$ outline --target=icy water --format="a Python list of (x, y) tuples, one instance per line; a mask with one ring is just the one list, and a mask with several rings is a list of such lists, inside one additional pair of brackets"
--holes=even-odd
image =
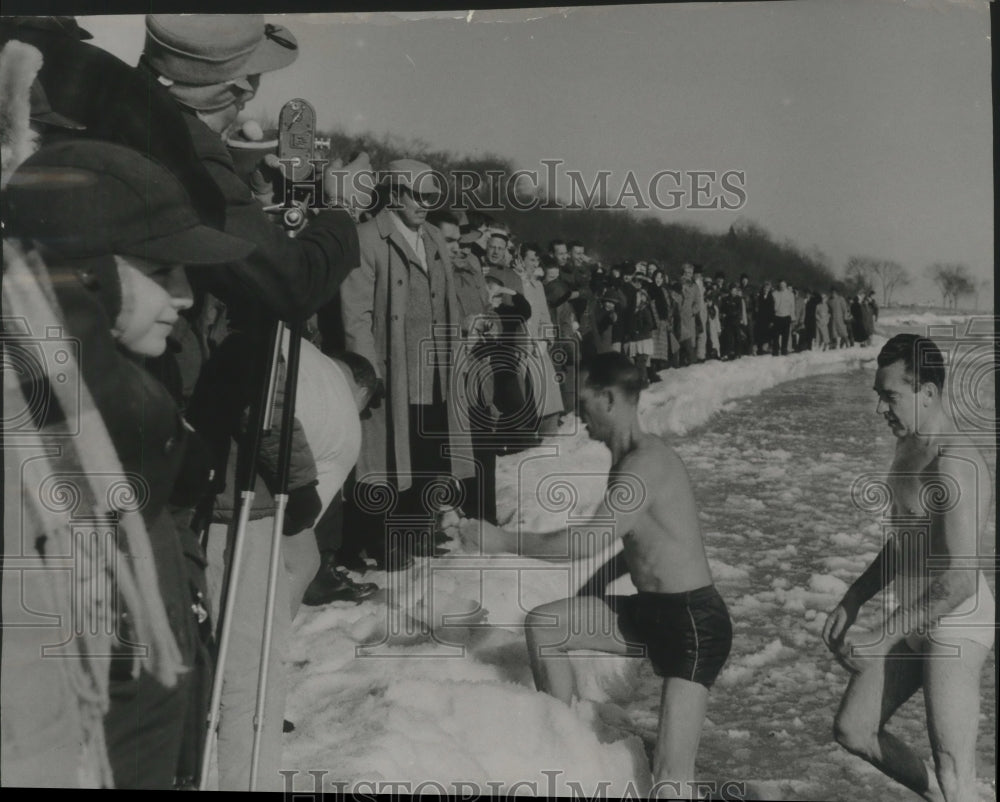
[[(701, 510), (706, 541), (717, 584), (729, 605), (735, 628), (734, 646), (726, 669), (713, 690), (698, 761), (701, 777), (778, 781), (779, 790), (793, 798), (822, 800), (911, 799), (915, 796), (840, 748), (832, 739), (832, 722), (848, 675), (829, 655), (819, 635), (826, 613), (881, 548), (880, 527), (872, 515), (855, 508), (850, 498), (850, 485), (859, 474), (888, 469), (894, 442), (882, 418), (875, 414), (870, 369), (793, 381), (741, 402), (674, 444), (688, 466)], [(981, 797), (995, 798), (996, 685), (994, 648), (982, 672), (982, 709), (977, 750)], [(899, 710), (889, 728), (930, 760), (921, 693)], [(627, 708), (646, 741), (652, 742), (659, 682), (644, 665), (641, 697)], [(871, 627), (881, 618), (879, 597), (868, 603), (856, 627)], [(992, 557), (996, 543), (992, 509), (983, 549)], [(985, 454), (994, 471), (994, 455)]]

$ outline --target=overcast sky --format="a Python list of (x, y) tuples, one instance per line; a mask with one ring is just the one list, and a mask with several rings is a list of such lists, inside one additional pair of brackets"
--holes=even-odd
[[(317, 107), (320, 126), (421, 138), (434, 146), (465, 154), (492, 152), (512, 158), (518, 167), (542, 170), (541, 159), (559, 159), (588, 177), (609, 169), (615, 189), (631, 169), (644, 184), (659, 170), (745, 170), (746, 205), (736, 211), (661, 210), (662, 219), (697, 223), (719, 232), (741, 217), (758, 222), (778, 237), (826, 252), (838, 272), (852, 253), (900, 260), (919, 278), (901, 300), (934, 300), (937, 292), (921, 275), (931, 261), (965, 261), (981, 279), (993, 279), (992, 127), (988, 4), (984, 2), (825, 0), (815, 2), (696, 4), (486, 12), (421, 15), (359, 14), (290, 15), (280, 19), (298, 38), (301, 55), (292, 67), (267, 75), (250, 110), (274, 118), (284, 100), (301, 95)], [(81, 18), (98, 44), (134, 64), (142, 47), (142, 16)]]

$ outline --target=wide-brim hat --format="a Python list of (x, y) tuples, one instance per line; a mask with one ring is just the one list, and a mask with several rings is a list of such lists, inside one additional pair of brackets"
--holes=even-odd
[(263, 15), (241, 14), (151, 14), (146, 16), (145, 59), (159, 75), (180, 83), (196, 85), (209, 85), (280, 69), (292, 63), (298, 56), (297, 40), (286, 27), (265, 22)]
[(166, 169), (132, 149), (100, 140), (70, 140), (42, 148), (20, 165), (10, 179), (3, 194), (3, 217), (6, 236), (34, 239), (61, 256), (76, 258), (109, 254), (132, 255), (153, 261), (191, 265), (224, 264), (245, 258), (255, 247), (252, 243), (201, 224), (181, 183)]
[(428, 199), (438, 199), (442, 193), (442, 188), (438, 179), (438, 175), (428, 164), (412, 159), (398, 159), (389, 162), (382, 174), (382, 181), (392, 186), (398, 186), (407, 188), (415, 195)]

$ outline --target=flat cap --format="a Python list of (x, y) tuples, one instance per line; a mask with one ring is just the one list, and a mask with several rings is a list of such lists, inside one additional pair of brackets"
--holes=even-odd
[(193, 265), (226, 263), (240, 259), (252, 252), (254, 244), (201, 224), (181, 183), (163, 167), (130, 148), (102, 141), (81, 139), (64, 141), (40, 149), (17, 168), (4, 190), (2, 208), (5, 236), (29, 238), (41, 243), (62, 257), (80, 258), (111, 254), (132, 255), (153, 261)]

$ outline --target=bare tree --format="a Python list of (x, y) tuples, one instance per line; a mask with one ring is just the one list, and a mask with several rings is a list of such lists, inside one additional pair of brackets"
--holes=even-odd
[(977, 284), (974, 291), (974, 311), (978, 312), (978, 308), (980, 292), (984, 290), (989, 291), (993, 286), (993, 282), (989, 279), (981, 279)]
[(863, 256), (851, 256), (846, 264), (845, 273), (849, 294), (855, 294), (861, 291), (866, 293), (872, 290), (875, 267), (877, 260), (871, 257)]
[(853, 256), (848, 259), (845, 271), (848, 284), (855, 292), (860, 291), (869, 292), (877, 288), (881, 290), (883, 306), (889, 306), (894, 290), (911, 282), (908, 272), (900, 263), (891, 260), (879, 259), (867, 256)]
[(976, 290), (975, 281), (971, 275), (967, 266), (961, 263), (944, 263), (938, 262), (929, 266), (928, 271), (932, 279), (942, 293), (944, 306), (957, 309), (959, 297), (974, 294)]
[(910, 277), (906, 268), (899, 263), (891, 260), (884, 260), (878, 264), (876, 275), (881, 285), (883, 300), (883, 306), (888, 306), (891, 302), (893, 292), (898, 288), (910, 284)]

